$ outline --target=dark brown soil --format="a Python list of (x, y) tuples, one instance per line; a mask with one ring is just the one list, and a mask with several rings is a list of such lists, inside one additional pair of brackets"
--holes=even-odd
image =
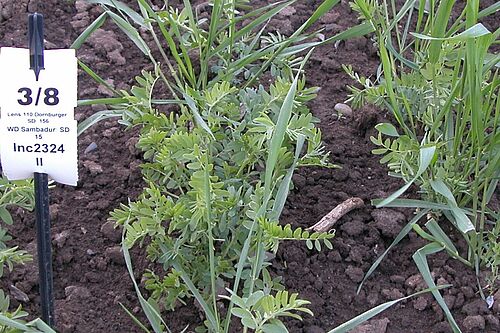
[[(275, 273), (283, 275), (286, 286), (312, 302), (313, 317), (306, 317), (303, 322), (289, 322), (290, 331), (313, 333), (325, 332), (360, 313), (381, 303), (410, 294), (423, 286), (410, 256), (425, 243), (411, 233), (383, 262), (357, 296), (356, 289), (364, 274), (412, 215), (411, 210), (375, 209), (369, 204), (372, 199), (386, 196), (402, 184), (387, 175), (387, 171), (370, 152), (372, 148), (369, 138), (378, 122), (391, 121), (388, 114), (367, 107), (339, 120), (332, 106), (346, 99), (348, 78), (342, 71), (341, 64), (351, 64), (355, 70), (367, 75), (375, 73), (378, 64), (376, 51), (369, 38), (360, 38), (337, 45), (326, 46), (316, 51), (310, 62), (308, 70), (309, 84), (322, 87), (317, 99), (311, 103), (312, 112), (321, 120), (320, 126), (333, 161), (342, 169), (302, 169), (294, 177), (295, 187), (284, 210), (282, 222), (304, 227), (311, 226), (338, 204), (350, 197), (360, 197), (366, 202), (365, 206), (348, 214), (337, 223), (333, 250), (319, 253), (308, 250), (303, 243), (287, 243), (282, 245), (273, 266)], [(141, 157), (135, 146), (137, 132), (127, 131), (115, 121), (104, 121), (79, 137), (79, 185), (75, 187), (58, 185), (51, 190), (51, 209), (54, 257), (54, 276), (57, 328), (62, 332), (140, 332), (119, 304), (142, 316), (119, 249), (121, 233), (106, 222), (111, 210), (137, 196), (143, 190), (139, 167)], [(44, 13), (46, 21), (46, 44), (48, 48), (66, 48), (101, 11), (78, 1), (0, 0), (0, 46), (26, 47), (27, 13), (37, 11)], [(478, 295), (474, 274), (458, 262), (441, 254), (431, 257), (430, 265), (437, 282), (454, 286), (442, 292), (457, 321), (465, 332), (500, 332), (500, 292), (494, 297), (498, 300), (490, 310)], [(78, 53), (79, 58), (119, 89), (128, 89), (146, 61), (113, 25), (107, 23)], [(356, 332), (450, 332), (441, 310), (429, 294), (402, 303), (387, 311)], [(29, 295), (30, 301), (22, 306), (34, 315), (39, 312), (37, 267), (36, 262), (17, 268), (0, 283), (7, 292), (12, 285)], [(14, 225), (10, 230), (14, 238), (13, 243), (36, 255), (35, 227), (33, 214), (17, 210)], [(302, 23), (320, 1), (301, 1), (281, 16), (275, 26), (285, 33), (291, 32)], [(356, 19), (346, 2), (343, 2), (321, 20), (328, 36), (356, 23)], [(188, 325), (190, 333), (200, 321), (200, 314), (193, 306), (186, 306), (167, 316), (166, 320), (173, 332), (179, 332)], [(102, 97), (109, 93), (102, 87), (98, 87), (83, 73), (79, 73), (79, 98)], [(77, 108), (77, 118), (81, 120), (102, 108)], [(145, 266), (140, 253), (134, 255), (135, 267)], [(489, 27), (495, 30), (500, 20), (491, 20)], [(95, 143), (98, 148), (84, 153), (91, 143)]]

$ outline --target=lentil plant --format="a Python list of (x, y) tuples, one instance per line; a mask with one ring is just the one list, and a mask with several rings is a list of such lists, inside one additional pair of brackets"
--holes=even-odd
[[(192, 7), (190, 1), (184, 0), (182, 9), (166, 6), (154, 8), (145, 0), (137, 0), (138, 13), (117, 0), (90, 0), (103, 6), (104, 13), (90, 25), (74, 43), (72, 47), (79, 48), (89, 35), (109, 18), (124, 32), (154, 65), (154, 71), (143, 71), (131, 91), (115, 91), (114, 98), (80, 101), (80, 105), (109, 104), (114, 109), (98, 112), (78, 126), (83, 129), (102, 119), (119, 116), (126, 127), (141, 127), (138, 146), (144, 153), (143, 176), (146, 186), (140, 197), (112, 212), (111, 219), (124, 227), (122, 247), (129, 272), (143, 310), (153, 331), (157, 333), (171, 332), (161, 315), (164, 310), (175, 310), (176, 304), (195, 301), (205, 313), (204, 324), (196, 328), (197, 332), (231, 332), (236, 330), (262, 332), (288, 332), (282, 317), (301, 319), (301, 315), (311, 315), (307, 301), (285, 290), (280, 277), (273, 277), (269, 271), (272, 255), (283, 241), (303, 241), (309, 249), (331, 248), (332, 233), (313, 233), (278, 223), (290, 189), (295, 168), (310, 166), (332, 167), (324, 150), (319, 129), (306, 104), (316, 96), (317, 88), (306, 86), (304, 67), (313, 49), (318, 46), (371, 32), (371, 24), (363, 23), (326, 39), (314, 32), (306, 32), (321, 16), (337, 4), (338, 0), (324, 0), (307, 21), (288, 37), (265, 30), (269, 20), (296, 1), (276, 2), (255, 10), (248, 1), (210, 1), (209, 19), (200, 18), (200, 7)], [(155, 268), (143, 273), (143, 282), (150, 295), (145, 299), (135, 279), (129, 250), (135, 246), (146, 246), (147, 256)], [(329, 332), (346, 332), (405, 298), (382, 304)], [(101, 85), (107, 83), (84, 64), (80, 66)], [(145, 332), (148, 328), (125, 309)], [(144, 32), (150, 33), (150, 44), (143, 39)]]
[[(139, 199), (112, 212), (112, 219), (124, 227), (123, 248), (130, 271), (131, 265), (127, 250), (137, 245), (146, 245), (149, 260), (161, 265), (163, 269), (144, 272), (145, 286), (152, 296), (146, 301), (136, 286), (144, 310), (155, 332), (168, 331), (160, 316), (161, 309), (174, 309), (178, 303), (194, 297), (205, 313), (206, 321), (196, 331), (230, 332), (233, 315), (239, 318), (245, 332), (250, 329), (259, 332), (286, 332), (282, 317), (301, 318), (300, 314), (313, 314), (305, 307), (309, 302), (285, 290), (278, 277), (272, 277), (269, 271), (271, 252), (276, 252), (281, 241), (304, 240), (309, 248), (331, 247), (332, 233), (315, 233), (280, 225), (278, 221), (289, 191), (294, 170), (298, 167), (316, 165), (330, 167), (321, 139), (321, 132), (314, 125), (317, 120), (310, 113), (306, 103), (315, 97), (317, 88), (306, 88), (303, 68), (312, 47), (370, 31), (366, 24), (323, 41), (305, 30), (339, 1), (324, 1), (307, 21), (290, 37), (266, 31), (267, 21), (295, 1), (278, 2), (253, 10), (246, 1), (213, 1), (209, 21), (199, 18), (197, 9), (185, 0), (182, 8), (165, 7), (155, 11), (147, 1), (139, 0), (137, 13), (119, 1), (92, 1), (102, 5), (105, 11), (73, 45), (77, 48), (90, 33), (104, 22), (104, 15), (112, 19), (156, 66), (153, 72), (143, 72), (130, 92), (119, 91), (116, 98), (103, 101), (116, 106), (114, 111), (97, 114), (94, 119), (119, 115), (126, 126), (141, 126), (141, 135), (137, 146), (144, 152), (143, 178), (147, 186)], [(156, 51), (152, 51), (136, 28), (149, 32)], [(259, 79), (265, 74), (270, 83), (259, 85)], [(82, 64), (89, 74), (102, 83), (97, 75)], [(167, 103), (171, 108), (160, 109)]]

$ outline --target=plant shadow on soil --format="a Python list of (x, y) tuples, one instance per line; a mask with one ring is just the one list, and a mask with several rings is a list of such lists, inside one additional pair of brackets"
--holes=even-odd
[[(283, 276), (286, 287), (312, 302), (310, 307), (316, 316), (287, 322), (291, 332), (317, 333), (326, 331), (380, 303), (407, 295), (424, 287), (410, 256), (425, 243), (412, 234), (391, 252), (357, 295), (356, 289), (364, 274), (412, 215), (412, 211), (391, 209), (375, 209), (369, 204), (371, 199), (387, 196), (401, 185), (397, 180), (388, 176), (387, 171), (370, 152), (373, 147), (369, 140), (375, 124), (391, 120), (389, 115), (367, 107), (341, 119), (337, 115), (332, 106), (346, 99), (348, 78), (342, 71), (341, 64), (350, 64), (363, 75), (372, 75), (378, 65), (376, 51), (369, 38), (359, 38), (334, 46), (330, 45), (317, 50), (311, 58), (307, 71), (309, 84), (322, 87), (316, 100), (311, 103), (312, 112), (321, 120), (320, 126), (333, 163), (341, 165), (341, 169), (300, 169), (293, 178), (294, 187), (283, 212), (282, 222), (298, 227), (310, 227), (338, 204), (350, 197), (360, 197), (366, 202), (363, 208), (348, 213), (335, 226), (337, 232), (333, 250), (309, 251), (303, 243), (282, 243), (273, 265), (273, 272)], [(79, 139), (79, 185), (75, 187), (57, 185), (51, 192), (51, 213), (53, 241), (56, 322), (59, 332), (141, 332), (121, 308), (120, 303), (141, 317), (140, 309), (119, 248), (121, 233), (106, 222), (110, 211), (141, 192), (140, 153), (135, 147), (137, 131), (126, 131), (114, 121), (105, 121), (87, 131)], [(46, 16), (46, 48), (66, 48), (100, 13), (100, 9), (82, 2), (40, 1), (1, 1), (2, 11), (0, 22), (0, 46), (26, 47), (27, 12), (39, 11)], [(490, 310), (478, 295), (474, 273), (441, 253), (430, 258), (430, 266), (438, 283), (449, 283), (454, 286), (443, 291), (444, 297), (461, 327), (467, 332), (499, 332), (500, 301)], [(119, 89), (128, 89), (133, 83), (133, 77), (144, 67), (145, 60), (112, 24), (105, 24), (78, 53), (78, 57)], [(356, 332), (450, 332), (441, 310), (430, 294), (400, 304), (381, 314)], [(14, 295), (17, 290), (26, 293), (30, 301), (21, 305), (34, 316), (39, 312), (38, 277), (36, 259), (33, 263), (17, 268), (0, 283), (11, 296), (13, 305), (19, 304)], [(36, 256), (36, 241), (33, 214), (16, 210), (14, 226), (10, 228), (15, 243)], [(286, 34), (297, 28), (321, 1), (300, 1), (281, 14), (276, 22), (271, 22), (270, 29), (277, 28)], [(355, 23), (355, 16), (344, 1), (321, 20), (327, 34), (337, 33)], [(191, 332), (200, 320), (200, 312), (189, 304), (166, 316), (166, 320), (173, 332), (179, 332), (188, 325)], [(108, 93), (104, 87), (98, 87), (81, 71), (79, 77), (79, 98), (105, 97)], [(142, 253), (134, 250), (134, 264), (137, 273), (148, 267)], [(82, 120), (100, 108), (78, 108), (75, 113), (77, 120)], [(97, 149), (84, 153), (91, 143), (96, 143)], [(458, 242), (459, 237), (452, 235), (453, 240)], [(496, 28), (493, 20), (489, 27)]]

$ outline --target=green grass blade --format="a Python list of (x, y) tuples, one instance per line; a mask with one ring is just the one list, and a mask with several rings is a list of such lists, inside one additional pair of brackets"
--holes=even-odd
[[(179, 43), (183, 54), (183, 59), (179, 54), (175, 41), (167, 30), (163, 21), (147, 2), (146, 0), (137, 0), (140, 4), (154, 20), (160, 29), (161, 32), (166, 41), (170, 51), (180, 69), (184, 75), (194, 87), (195, 84), (194, 79), (194, 74), (192, 69), (192, 65), (189, 57), (188, 52), (184, 47), (182, 43)], [(174, 30), (178, 31), (178, 27), (171, 20), (169, 15), (168, 18), (170, 24)], [(178, 33), (178, 38), (180, 35)]]
[(317, 42), (304, 43), (299, 45), (290, 46), (284, 49), (280, 56), (285, 56), (294, 55), (298, 53), (302, 52), (313, 47), (320, 46), (333, 43), (338, 41), (345, 40), (362, 36), (366, 35), (374, 31), (373, 26), (368, 23), (362, 23), (348, 29), (328, 38), (323, 41)]
[(398, 190), (392, 194), (387, 198), (381, 201), (376, 207), (379, 208), (384, 206), (391, 202), (397, 198), (405, 192), (417, 178), (421, 176), (425, 171), (432, 161), (436, 150), (435, 146), (425, 146), (420, 148), (419, 161), (419, 168), (415, 177)]
[(415, 37), (423, 40), (440, 41), (447, 41), (454, 42), (463, 41), (476, 38), (487, 35), (492, 33), (482, 24), (478, 23), (459, 34), (454, 36), (448, 37), (435, 37), (421, 34), (417, 33), (410, 33)]
[(77, 105), (78, 106), (102, 105), (114, 105), (126, 103), (128, 102), (127, 99), (118, 97), (119, 98), (104, 98), (90, 99), (78, 100)]
[(398, 12), (396, 16), (393, 18), (391, 23), (388, 28), (388, 30), (392, 30), (405, 16), (409, 11), (413, 9), (418, 0), (407, 0)]
[(330, 333), (346, 333), (350, 331), (356, 327), (372, 318), (381, 313), (392, 306), (400, 302), (422, 294), (429, 292), (437, 291), (437, 290), (449, 287), (450, 286), (440, 286), (435, 288), (429, 288), (401, 298), (381, 304), (359, 315), (345, 323), (327, 332)]
[(478, 19), (481, 19), (485, 17), (493, 14), (500, 10), (500, 2), (497, 1), (488, 7), (482, 10), (478, 13)]
[[(432, 288), (432, 289), (436, 288), (434, 281), (429, 268), (427, 260), (427, 256), (441, 251), (445, 248), (443, 246), (437, 243), (428, 244), (420, 249), (413, 255), (413, 259), (415, 262), (422, 276), (428, 287)], [(441, 295), (438, 290), (434, 290), (432, 293), (434, 297), (443, 310), (454, 332), (461, 332), (442, 296)]]
[(413, 219), (408, 222), (398, 234), (390, 245), (378, 259), (374, 262), (365, 275), (358, 288), (356, 293), (359, 293), (364, 283), (371, 275), (382, 261), (390, 250), (395, 246), (412, 230), (414, 225), (431, 210), (429, 209), (424, 209), (417, 213), (413, 218)]
[[(125, 235), (125, 231), (122, 236), (122, 250), (128, 272), (131, 279), (133, 283), (134, 288), (138, 297), (142, 308), (149, 322), (155, 333), (164, 333), (161, 327), (162, 323), (167, 330), (167, 331), (171, 332), (167, 325), (165, 323), (156, 309), (150, 304), (146, 300), (143, 296), (137, 283), (133, 271), (131, 259), (128, 248), (124, 245), (125, 243), (124, 237)], [(126, 228), (123, 229), (126, 230)]]
[(51, 328), (44, 322), (39, 318), (29, 322), (25, 323), (21, 320), (15, 320), (8, 317), (0, 313), (0, 325), (4, 327), (10, 327), (8, 328), (18, 329), (14, 331), (9, 330), (6, 332), (18, 332), (19, 329), (20, 332), (39, 333), (58, 333)]
[(459, 208), (455, 199), (452, 193), (446, 185), (442, 180), (436, 179), (438, 180), (429, 180), (430, 184), (433, 190), (443, 196), (444, 196), (450, 206), (450, 210), (455, 218), (457, 225), (461, 232), (466, 233), (475, 229), (473, 224), (463, 211), (463, 210)]
[(81, 135), (84, 132), (89, 128), (101, 121), (104, 120), (112, 118), (121, 117), (123, 112), (125, 112), (125, 110), (102, 110), (104, 111), (99, 111), (93, 114), (78, 124), (77, 129), (77, 136)]
[[(208, 31), (208, 35), (200, 53), (200, 61), (201, 71), (200, 78), (198, 84), (198, 88), (205, 89), (207, 85), (208, 81), (209, 68), (209, 62), (211, 55), (212, 46), (214, 42), (219, 34), (217, 29), (219, 24), (223, 18), (223, 9), (224, 3), (220, 0), (212, 0), (212, 8), (209, 27)], [(231, 35), (224, 39), (227, 43), (228, 49), (232, 48), (235, 36)]]
[(138, 327), (143, 331), (147, 333), (150, 333), (149, 329), (143, 325), (141, 321), (130, 311), (121, 303), (118, 304), (121, 306), (121, 307)]
[(274, 219), (278, 220), (280, 216), (288, 196), (290, 184), (292, 179), (293, 174), (297, 165), (304, 143), (305, 139), (304, 135), (300, 134), (297, 139), (294, 160), (292, 164), (288, 170), (279, 187), (277, 192), (272, 211), (270, 215), (270, 219)]
[[(288, 91), (280, 110), (270, 143), (269, 151), (266, 163), (264, 187), (264, 199), (267, 201), (270, 196), (272, 185), (272, 178), (279, 154), (291, 116), (299, 78), (303, 67), (312, 52), (309, 53), (302, 62), (299, 72), (296, 75)], [(261, 208), (261, 211), (266, 209), (267, 202), (265, 202)]]
[(151, 102), (151, 104), (162, 105), (166, 105), (175, 104), (179, 105), (180, 104), (188, 104), (182, 101), (166, 99), (152, 99)]
[(143, 27), (145, 27), (144, 18), (125, 4), (123, 2), (115, 0), (86, 0), (88, 3), (97, 4), (108, 6), (112, 8), (114, 8), (124, 13), (129, 17), (137, 24)]
[(115, 89), (110, 85), (96, 73), (84, 63), (80, 60), (78, 60), (78, 64), (95, 82), (106, 87), (106, 88), (112, 92), (116, 95), (120, 95), (116, 89)]
[[(238, 40), (243, 36), (254, 30), (254, 29), (268, 20), (283, 10), (291, 4), (297, 0), (290, 0), (276, 7), (271, 9), (267, 12), (259, 16), (254, 20), (237, 31), (234, 36), (234, 40)], [(208, 53), (209, 58), (223, 50), (228, 47), (231, 41), (228, 37), (220, 43), (215, 49)]]
[[(262, 15), (269, 10), (290, 0), (286, 0), (286, 1), (280, 0), (282, 1), (280, 1), (275, 2), (253, 9), (252, 5), (244, 11), (251, 10), (245, 14), (241, 16), (238, 16), (234, 18), (234, 23), (236, 23), (243, 22), (248, 20), (249, 21), (254, 17), (258, 17)], [(232, 23), (230, 22), (220, 28), (222, 32), (228, 29)]]
[(488, 188), (487, 190), (486, 197), (488, 202), (490, 201), (493, 196), (494, 192), (495, 193), (497, 186), (499, 182), (499, 179), (495, 179), (490, 183)]
[(217, 325), (214, 327), (220, 327), (219, 316), (217, 309), (217, 292), (216, 283), (217, 275), (215, 267), (215, 249), (213, 231), (213, 227), (214, 223), (212, 220), (212, 185), (210, 177), (210, 148), (211, 146), (209, 142), (208, 147), (206, 154), (206, 163), (203, 168), (204, 170), (204, 181), (203, 192), (205, 199), (205, 217), (207, 225), (207, 233), (209, 252), (209, 264), (210, 270), (211, 290), (215, 321)]
[[(422, 200), (414, 199), (400, 199), (402, 198), (394, 200), (388, 204), (384, 205), (384, 207), (388, 207), (411, 208), (423, 208), (427, 209), (447, 211), (451, 211), (451, 207), (447, 205)], [(373, 206), (379, 206), (383, 199), (374, 199), (371, 201)], [(472, 215), (471, 211), (468, 210), (464, 212), (468, 215)]]
[(183, 0), (184, 7), (188, 15), (189, 23), (190, 27), (194, 28), (197, 25), (193, 9), (192, 10), (191, 1), (189, 0)]
[(329, 11), (336, 5), (341, 1), (339, 0), (326, 0), (321, 3), (321, 4), (313, 13), (309, 18), (292, 36), (300, 34), (311, 26), (320, 18)]
[(139, 49), (144, 55), (149, 56), (151, 52), (148, 46), (142, 38), (137, 30), (128, 22), (118, 15), (108, 10), (107, 12), (109, 16), (116, 24), (129, 38)]
[[(212, 45), (216, 38), (218, 34), (218, 25), (222, 20), (223, 8), (224, 4), (222, 0), (213, 0), (211, 13), (210, 24), (208, 31), (207, 41), (205, 46), (207, 50), (206, 55), (209, 55), (212, 48)], [(228, 38), (228, 46), (232, 46), (231, 42), (235, 41), (230, 39), (232, 38)]]
[[(257, 219), (255, 218), (252, 223), (248, 232), (248, 235), (243, 246), (236, 268), (236, 274), (234, 279), (233, 288), (235, 294), (239, 288), (239, 283), (240, 283), (243, 270), (248, 259), (248, 255), (250, 247), (251, 240), (253, 236), (254, 231), (257, 225)], [(228, 309), (224, 323), (225, 328), (224, 332), (229, 332), (229, 328), (231, 323), (231, 319), (232, 315), (231, 312), (234, 306), (234, 302), (232, 298), (228, 306)]]
[(451, 203), (455, 206), (457, 205), (456, 201), (451, 191), (441, 179), (435, 179), (437, 180), (432, 180), (431, 179), (430, 184), (434, 191), (442, 195), (443, 196)]
[[(432, 243), (437, 241), (436, 240), (431, 234), (430, 234), (423, 229), (418, 224), (414, 224), (416, 225), (413, 225), (413, 229), (417, 234), (417, 235), (423, 239), (428, 241)], [(441, 243), (440, 245), (442, 245)]]
[(441, 243), (445, 246), (446, 250), (458, 255), (458, 251), (451, 240), (448, 236), (441, 228), (434, 218), (430, 220), (430, 221), (426, 223), (426, 227), (431, 233), (436, 240)]
[[(407, 133), (409, 132), (402, 113), (399, 107), (394, 89), (394, 78), (392, 60), (385, 45), (387, 43), (384, 41), (382, 46), (381, 44), (379, 50), (382, 68), (385, 79), (385, 84), (387, 92), (390, 102), (388, 105), (388, 109), (392, 111), (398, 123), (403, 129)], [(380, 39), (379, 43), (381, 43), (385, 38), (381, 36), (378, 38)]]
[[(446, 1), (440, 1), (438, 9), (436, 15), (436, 17), (433, 23), (431, 32), (433, 37), (441, 38), (445, 36), (445, 32), (449, 21), (452, 9), (455, 3), (455, 0), (448, 0)], [(429, 50), (429, 59), (430, 63), (434, 64), (438, 61), (441, 51), (442, 41), (438, 40), (432, 40)]]
[[(497, 1), (488, 7), (482, 10), (478, 13), (477, 19), (480, 20), (485, 17), (495, 14), (496, 12), (500, 10), (500, 2)], [(459, 21), (461, 22), (455, 22), (455, 23), (451, 28), (452, 32), (461, 30), (466, 26), (466, 22), (463, 20)]]
[[(54, 330), (47, 324), (42, 320), (39, 318), (29, 322), (27, 325), (31, 327), (35, 327), (45, 333), (56, 333), (56, 331)], [(32, 333), (33, 333), (33, 329), (31, 329), (27, 332)]]
[(195, 101), (190, 96), (185, 93), (183, 95), (186, 102), (189, 108), (193, 114), (193, 116), (197, 125), (204, 129), (214, 140), (215, 138), (213, 134), (213, 133), (208, 125), (205, 121), (201, 116), (196, 105)]
[(212, 325), (212, 327), (217, 328), (218, 326), (217, 321), (212, 309), (209, 306), (201, 295), (198, 290), (185, 271), (177, 261), (174, 261), (172, 265), (175, 270), (179, 273), (182, 279), (204, 311), (205, 315)]
[(103, 25), (106, 20), (107, 14), (108, 13), (104, 12), (78, 36), (76, 40), (71, 44), (70, 48), (77, 49), (79, 49), (93, 32), (98, 29)]
[(385, 45), (388, 51), (397, 59), (405, 65), (412, 69), (413, 70), (418, 70), (421, 68), (416, 63), (407, 59), (395, 49), (390, 38), (388, 38)]

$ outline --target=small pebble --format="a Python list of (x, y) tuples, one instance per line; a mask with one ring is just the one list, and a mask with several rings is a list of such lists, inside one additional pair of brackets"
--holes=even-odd
[(488, 309), (491, 309), (493, 306), (495, 301), (493, 295), (489, 295), (486, 299), (487, 300), (485, 300), (488, 306)]
[(88, 147), (85, 149), (84, 154), (86, 154), (96, 149), (97, 149), (97, 144), (95, 142), (91, 142), (93, 143), (90, 143)]
[(9, 288), (11, 296), (15, 299), (21, 302), (27, 303), (29, 302), (29, 298), (26, 293), (21, 290), (15, 286), (14, 285), (10, 285)]
[(334, 110), (346, 116), (351, 116), (353, 113), (352, 108), (346, 104), (342, 103), (338, 103), (334, 106)]

